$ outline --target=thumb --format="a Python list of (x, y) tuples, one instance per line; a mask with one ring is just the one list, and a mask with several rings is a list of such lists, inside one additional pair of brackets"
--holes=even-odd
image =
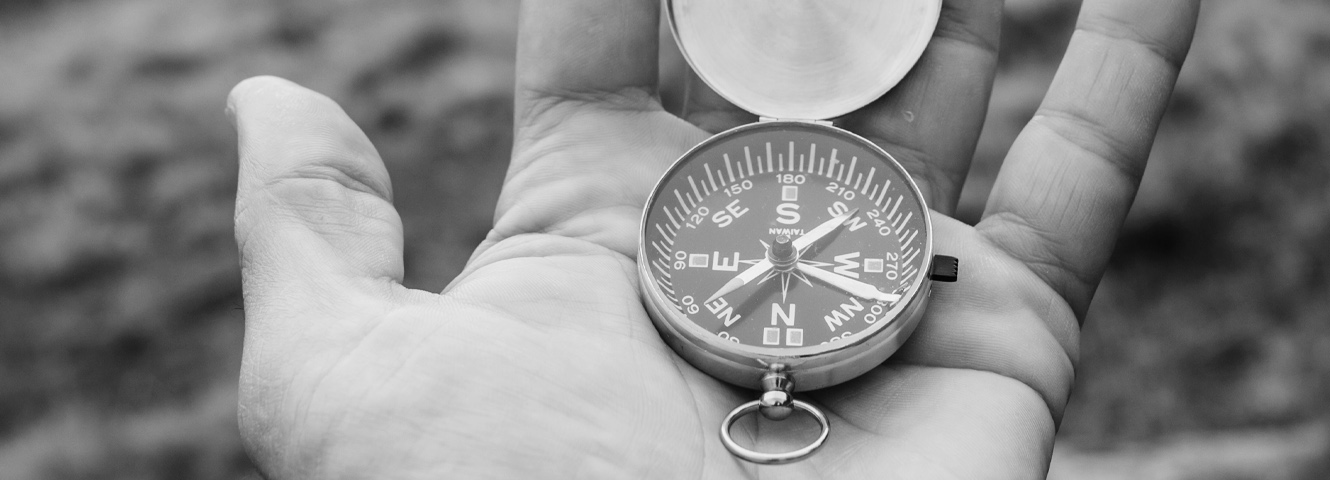
[[(347, 310), (377, 303), (403, 277), (402, 224), (391, 202), (391, 188), (386, 169), (370, 141), (337, 104), (327, 97), (276, 77), (256, 77), (241, 82), (230, 93), (227, 109), (237, 130), (239, 145), (239, 171), (235, 225), (243, 276), (248, 341), (257, 333), (285, 330), (301, 337), (320, 328), (307, 323), (346, 316)], [(287, 325), (266, 325), (278, 321)]]

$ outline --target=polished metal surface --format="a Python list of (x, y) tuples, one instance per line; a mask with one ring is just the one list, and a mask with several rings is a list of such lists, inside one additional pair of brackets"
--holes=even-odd
[(847, 114), (879, 98), (898, 83), (920, 58), (937, 24), (942, 0), (666, 0), (668, 16), (681, 50), (699, 76), (718, 93), (740, 107), (760, 116), (782, 119), (824, 120)]
[(797, 400), (791, 402), (794, 408), (807, 412), (817, 421), (820, 427), (820, 433), (817, 439), (808, 445), (799, 449), (788, 452), (774, 453), (767, 453), (757, 452), (737, 444), (733, 439), (730, 433), (731, 428), (738, 418), (758, 410), (761, 406), (761, 400), (755, 400), (744, 404), (731, 411), (722, 422), (720, 434), (724, 446), (734, 455), (748, 462), (766, 465), (773, 465), (786, 464), (799, 461), (816, 452), (824, 443), (829, 435), (830, 427), (826, 416), (817, 408), (810, 404)]
[(763, 376), (762, 383), (764, 391), (759, 400), (760, 405), (759, 412), (768, 419), (777, 421), (784, 420), (794, 413), (792, 392), (794, 387), (793, 382), (785, 372), (783, 365), (773, 366), (772, 371)]

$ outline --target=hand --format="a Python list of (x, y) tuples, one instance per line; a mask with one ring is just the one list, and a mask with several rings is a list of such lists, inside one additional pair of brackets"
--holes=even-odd
[(798, 271), (844, 291), (850, 294), (866, 300), (891, 303), (900, 300), (900, 295), (881, 292), (872, 285), (862, 282), (803, 263), (799, 263), (795, 267)]
[[(825, 236), (837, 230), (847, 220), (858, 212), (857, 208), (852, 211), (842, 214), (824, 222), (792, 242), (796, 255), (800, 255), (809, 247)], [(725, 284), (706, 300), (703, 304), (709, 304), (718, 298), (742, 287), (774, 267), (769, 258), (764, 258), (745, 270)]]
[[(800, 396), (827, 411), (834, 432), (823, 450), (805, 462), (782, 467), (757, 467), (734, 460), (718, 441), (717, 428), (727, 411), (757, 395), (710, 378), (680, 359), (662, 342), (639, 302), (634, 258), (638, 220), (645, 197), (668, 164), (712, 131), (749, 119), (696, 83), (683, 120), (662, 110), (655, 95), (659, 3), (655, 0), (532, 0), (523, 5), (518, 64), (515, 151), (491, 232), (458, 278), (441, 294), (403, 288), (402, 231), (385, 168), (368, 140), (333, 101), (283, 80), (257, 77), (236, 87), (228, 101), (241, 142), (236, 234), (242, 256), (246, 325), (239, 421), (248, 451), (267, 478), (607, 477), (612, 478), (716, 478), (761, 475), (797, 478), (1038, 478), (1044, 475), (1074, 375), (1079, 328), (1138, 184), (1156, 130), (1193, 32), (1198, 0), (1087, 0), (1060, 70), (1040, 107), (1005, 160), (981, 222), (973, 228), (950, 218), (983, 121), (994, 72), (1002, 1), (948, 0), (934, 40), (906, 81), (872, 105), (839, 120), (839, 124), (879, 143), (904, 163), (935, 209), (936, 250), (961, 258), (966, 268), (960, 282), (935, 289), (926, 316), (905, 346), (882, 366), (846, 384)], [(736, 437), (755, 439), (758, 450), (781, 451), (797, 445), (796, 421), (736, 425)]]

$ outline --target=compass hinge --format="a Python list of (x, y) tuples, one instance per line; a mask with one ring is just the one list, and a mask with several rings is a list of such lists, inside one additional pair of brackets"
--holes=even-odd
[(958, 280), (959, 266), (959, 260), (955, 257), (940, 255), (935, 255), (932, 264), (930, 272), (930, 279), (943, 282), (955, 282)]
[(759, 117), (759, 122), (796, 122), (816, 124), (826, 126), (833, 126), (832, 122), (828, 120), (795, 119), (789, 118), (781, 118), (767, 117)]

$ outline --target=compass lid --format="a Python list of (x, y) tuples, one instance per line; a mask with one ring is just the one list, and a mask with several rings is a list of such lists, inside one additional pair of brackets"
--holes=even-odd
[(723, 97), (749, 112), (766, 117), (786, 119), (823, 120), (841, 116), (871, 103), (896, 85), (920, 58), (937, 24), (942, 0), (665, 0), (674, 35), (686, 59), (701, 78)]

